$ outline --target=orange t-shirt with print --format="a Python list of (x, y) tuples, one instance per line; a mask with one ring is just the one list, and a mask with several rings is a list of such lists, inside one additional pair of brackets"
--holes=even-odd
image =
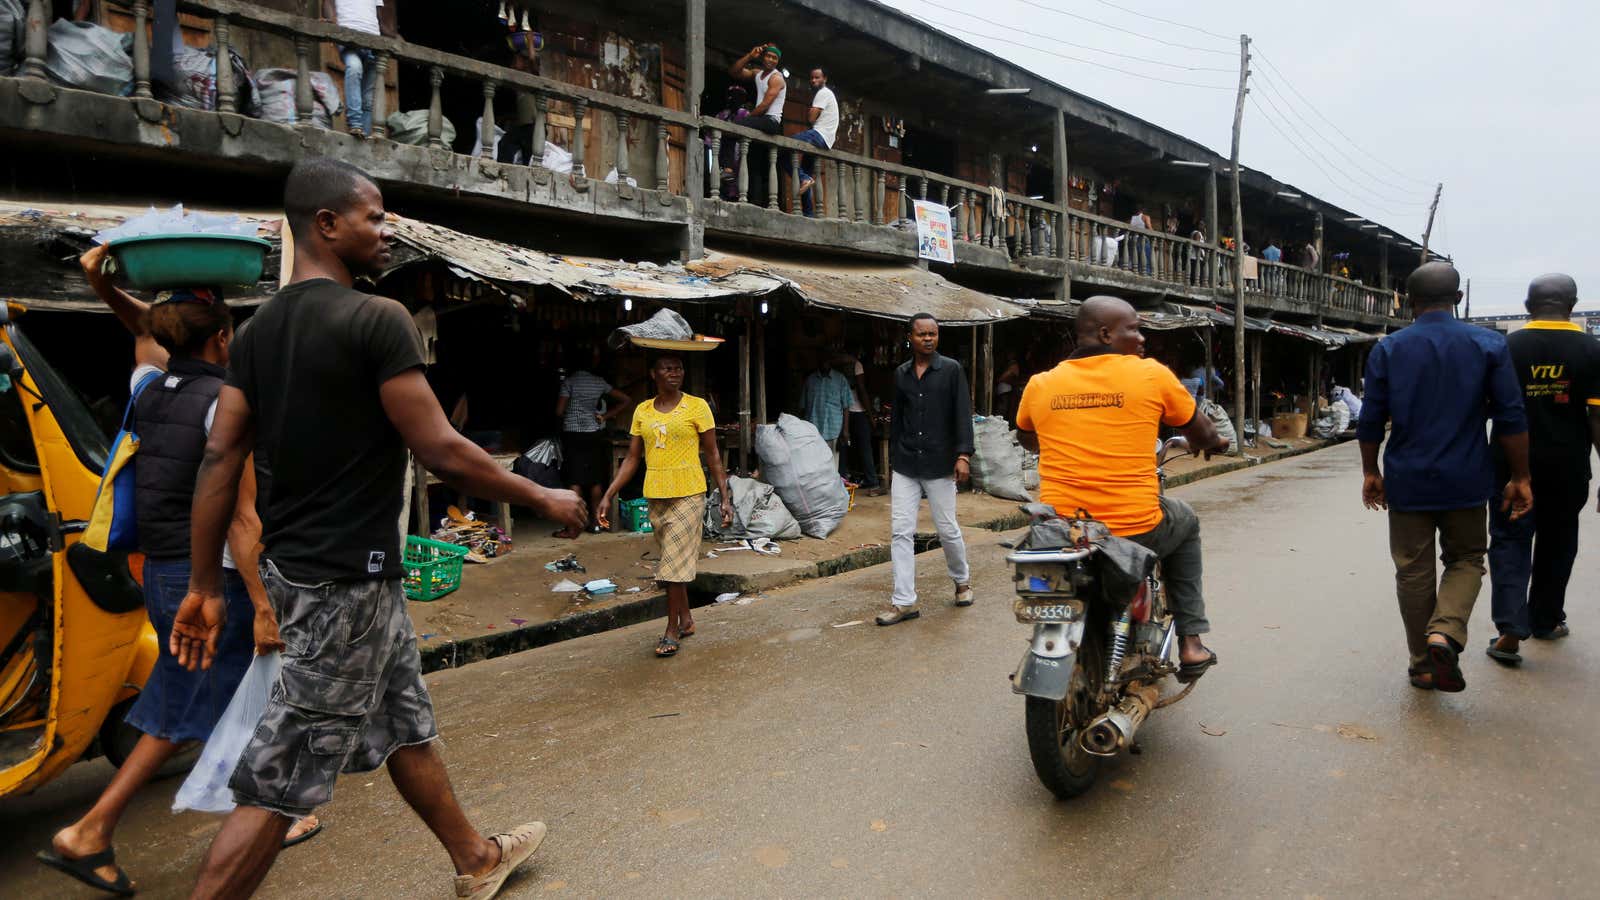
[(1054, 369), (1032, 376), (1023, 392), (1017, 415), (1017, 427), (1036, 433), (1040, 449), (1040, 499), (1065, 516), (1083, 508), (1120, 536), (1138, 535), (1154, 529), (1161, 521), (1155, 452), (1161, 424), (1185, 426), (1196, 413), (1196, 403), (1171, 370), (1155, 360), (1109, 352), (1066, 359)]

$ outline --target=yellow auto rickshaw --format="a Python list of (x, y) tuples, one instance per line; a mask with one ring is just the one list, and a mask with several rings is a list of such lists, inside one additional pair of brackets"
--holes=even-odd
[(100, 753), (119, 766), (140, 735), (123, 721), (158, 657), (158, 646), (135, 577), (143, 568), (136, 554), (98, 553), (78, 544), (92, 506), (111, 440), (80, 397), (41, 354), (20, 322), (23, 305), (0, 302), (0, 429), (0, 796), (37, 789), (79, 760)]

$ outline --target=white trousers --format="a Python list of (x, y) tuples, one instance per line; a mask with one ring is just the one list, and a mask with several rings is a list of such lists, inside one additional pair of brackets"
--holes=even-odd
[(953, 476), (939, 479), (920, 480), (895, 472), (891, 480), (891, 553), (894, 581), (892, 605), (903, 607), (916, 604), (915, 535), (920, 502), (925, 496), (944, 552), (949, 577), (956, 585), (967, 584), (970, 576), (963, 536), (956, 518), (956, 485)]

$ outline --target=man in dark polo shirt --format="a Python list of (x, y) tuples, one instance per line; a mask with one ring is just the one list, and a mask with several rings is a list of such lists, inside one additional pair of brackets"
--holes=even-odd
[[(1565, 593), (1578, 547), (1579, 518), (1589, 496), (1591, 446), (1600, 447), (1600, 343), (1569, 320), (1578, 299), (1576, 281), (1566, 274), (1547, 274), (1531, 282), (1525, 303), (1532, 321), (1507, 339), (1527, 411), (1533, 489), (1539, 505), (1536, 513), (1517, 520), (1491, 509), (1489, 554), (1494, 618), (1499, 634), (1487, 650), (1492, 659), (1507, 665), (1520, 664), (1519, 641), (1529, 637), (1551, 641), (1568, 635), (1564, 609)], [(1496, 456), (1497, 482), (1503, 485), (1510, 477), (1504, 457)]]
[[(1497, 502), (1513, 519), (1525, 515), (1533, 503), (1528, 466), (1526, 423), (1520, 391), (1504, 336), (1454, 319), (1453, 307), (1461, 298), (1459, 273), (1445, 262), (1420, 265), (1407, 279), (1407, 292), (1415, 314), (1415, 322), (1380, 342), (1368, 359), (1365, 378), (1366, 392), (1358, 429), (1364, 474), (1362, 500), (1369, 509), (1388, 509), (1391, 554), (1396, 570), (1397, 594), (1410, 655), (1410, 681), (1417, 688), (1457, 692), (1466, 687), (1457, 659), (1467, 639), (1467, 624), (1482, 583), (1488, 541), (1486, 508), (1494, 487), (1494, 466), (1486, 435), (1487, 420), (1492, 417), (1510, 474)], [(1379, 467), (1379, 447), (1385, 440), (1389, 425), (1382, 471)], [(1444, 564), (1443, 577), (1436, 577), (1436, 554)]]

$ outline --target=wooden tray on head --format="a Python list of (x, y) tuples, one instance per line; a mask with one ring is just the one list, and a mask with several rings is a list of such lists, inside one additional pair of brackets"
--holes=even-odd
[(670, 350), (693, 352), (708, 351), (716, 348), (725, 342), (724, 338), (697, 335), (693, 339), (687, 340), (647, 338), (630, 336), (629, 341), (636, 346), (649, 349)]

